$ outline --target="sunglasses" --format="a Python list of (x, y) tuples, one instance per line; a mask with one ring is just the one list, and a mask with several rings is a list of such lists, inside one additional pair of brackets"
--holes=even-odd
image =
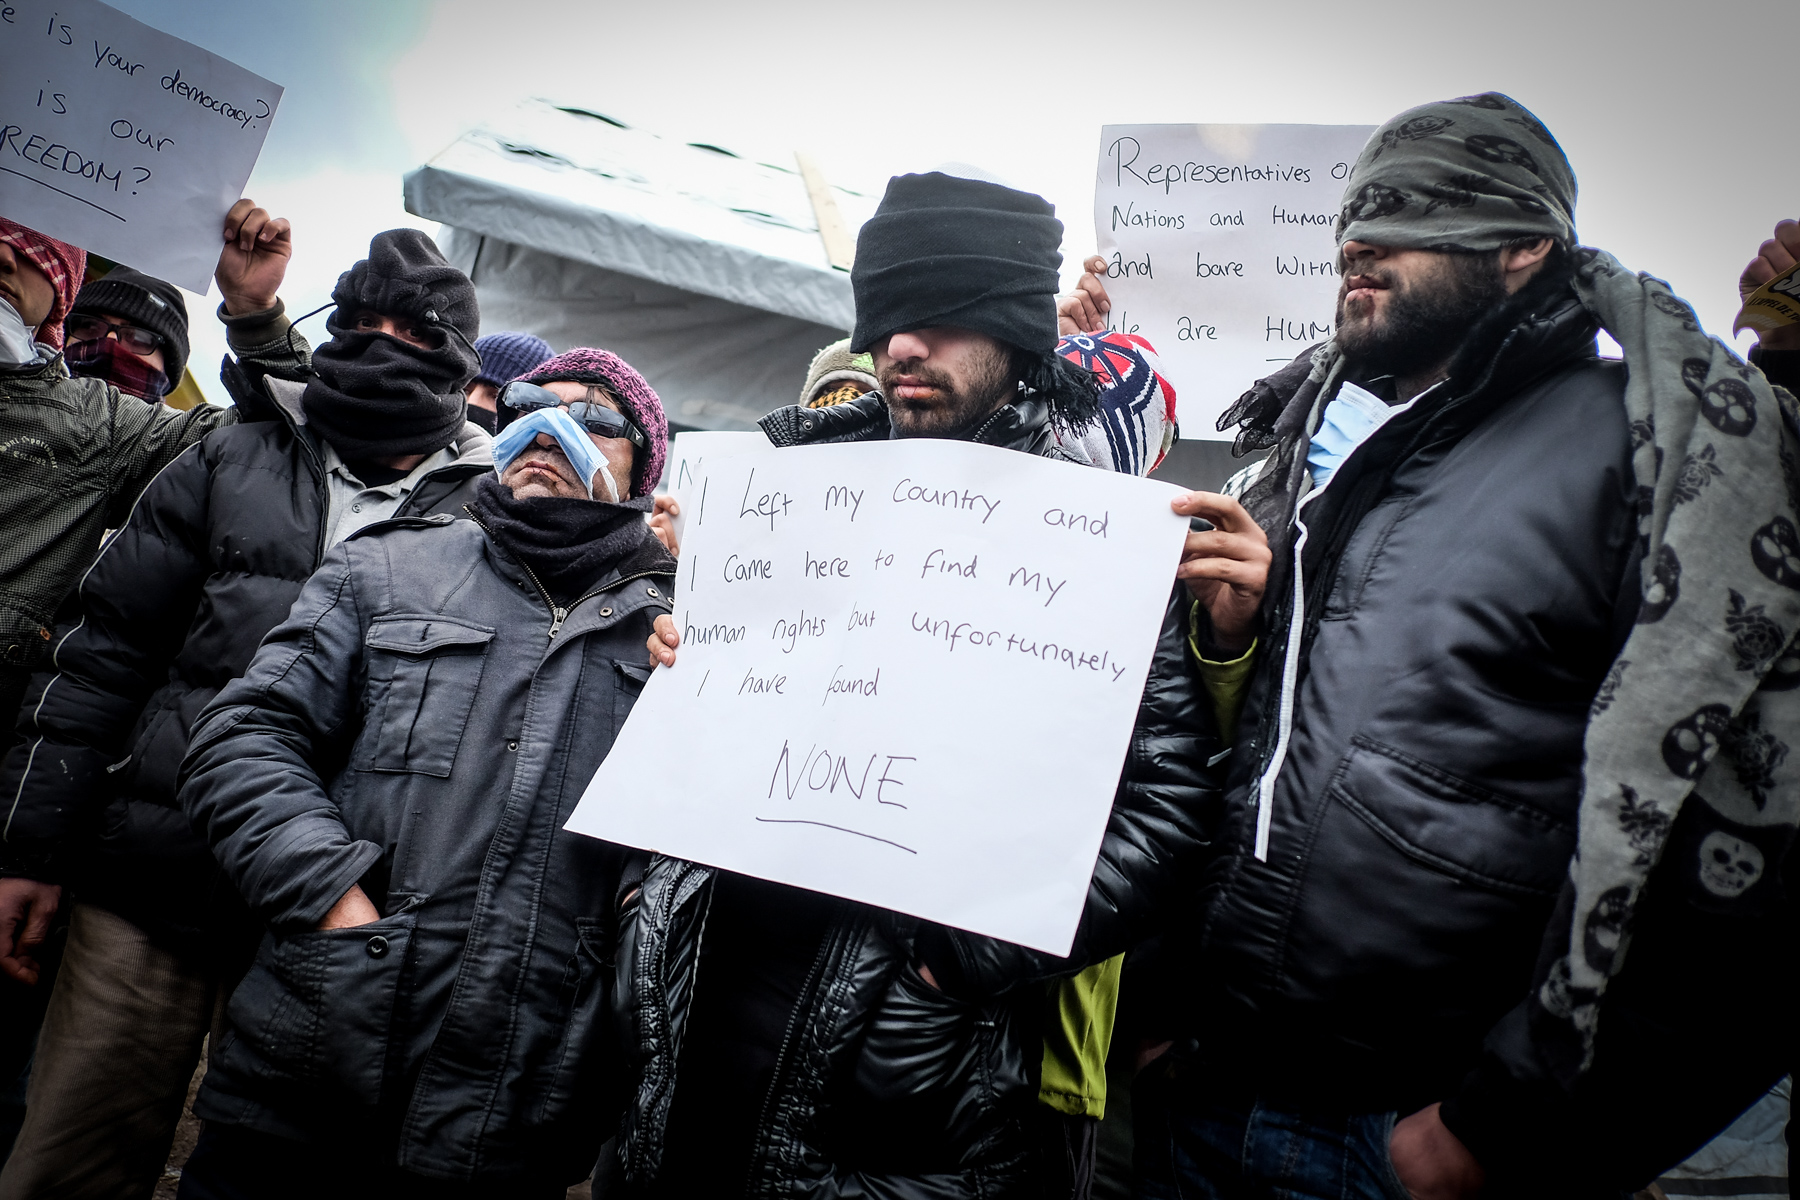
[(542, 386), (515, 380), (504, 385), (499, 394), (500, 403), (523, 412), (561, 406), (590, 433), (606, 438), (627, 438), (635, 447), (647, 447), (647, 438), (639, 428), (619, 412), (593, 400), (601, 391), (595, 386), (587, 385), (588, 400), (569, 402)]
[(83, 315), (69, 317), (65, 322), (65, 332), (69, 340), (77, 342), (104, 340), (110, 333), (116, 333), (119, 341), (131, 351), (140, 356), (148, 356), (166, 344), (166, 339), (156, 333), (130, 324), (114, 322), (96, 316)]

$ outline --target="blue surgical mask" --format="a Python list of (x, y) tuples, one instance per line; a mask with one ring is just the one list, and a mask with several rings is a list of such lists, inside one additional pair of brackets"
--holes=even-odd
[(1319, 428), (1312, 437), (1307, 460), (1315, 488), (1323, 487), (1343, 461), (1398, 411), (1356, 384), (1345, 382), (1334, 399), (1325, 408)]
[(496, 474), (501, 475), (513, 461), (523, 453), (539, 433), (546, 433), (555, 439), (587, 486), (590, 498), (594, 498), (592, 488), (596, 474), (602, 480), (609, 502), (618, 503), (622, 500), (605, 458), (580, 424), (563, 409), (547, 407), (533, 410), (519, 417), (498, 434), (492, 446)]
[(17, 310), (4, 298), (0, 296), (0, 363), (11, 364), (24, 364), (38, 361), (40, 354), (34, 340), (35, 331), (26, 325)]

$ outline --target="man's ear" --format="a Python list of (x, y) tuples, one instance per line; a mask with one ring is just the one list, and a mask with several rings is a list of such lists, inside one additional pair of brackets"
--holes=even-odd
[(1556, 244), (1552, 238), (1543, 238), (1529, 244), (1510, 246), (1502, 249), (1500, 253), (1500, 264), (1508, 295), (1517, 291), (1533, 277), (1550, 255)]

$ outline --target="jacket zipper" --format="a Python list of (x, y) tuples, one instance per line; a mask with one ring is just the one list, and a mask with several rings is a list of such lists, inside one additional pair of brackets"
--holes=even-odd
[[(1351, 459), (1364, 450), (1386, 425), (1386, 420), (1350, 451), (1324, 484), (1302, 497), (1296, 507), (1293, 520), (1297, 533), (1293, 548), (1293, 587), (1276, 708), (1274, 744), (1255, 785), (1257, 808), (1252, 856), (1259, 862), (1267, 862), (1272, 825), (1274, 792), (1285, 761), (1291, 736), (1300, 651), (1306, 616), (1303, 553), (1310, 535), (1302, 514), (1308, 504), (1328, 489)], [(1435, 384), (1402, 405), (1394, 406), (1389, 420), (1412, 408), (1419, 398), (1433, 390)], [(1327, 404), (1336, 402), (1335, 394)]]

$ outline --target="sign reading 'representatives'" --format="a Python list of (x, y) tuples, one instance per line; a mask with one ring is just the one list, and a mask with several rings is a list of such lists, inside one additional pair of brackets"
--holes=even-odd
[(1188, 525), (1170, 511), (1173, 486), (966, 442), (911, 440), (737, 452), (726, 442), (692, 458), (677, 447), (684, 518), (674, 619), (683, 636), (676, 667), (656, 670), (568, 825), (575, 831), (891, 909), (1060, 954), (1068, 952), (1083, 907)]
[(1103, 129), (1098, 165), (1095, 215), (1097, 244), (1106, 261), (1112, 328), (1144, 336), (1158, 351), (1164, 373), (1176, 387), (1182, 436), (1217, 439), (1216, 418), (1251, 385), (1313, 344), (1331, 337), (1337, 286), (1335, 223), (1348, 173), (1373, 127), (1306, 125), (1189, 125), (1108, 126)]
[(282, 94), (282, 88), (207, 51), (137, 21), (95, 0), (0, 0), (0, 215), (204, 295), (218, 258), (224, 215), (243, 192)]

